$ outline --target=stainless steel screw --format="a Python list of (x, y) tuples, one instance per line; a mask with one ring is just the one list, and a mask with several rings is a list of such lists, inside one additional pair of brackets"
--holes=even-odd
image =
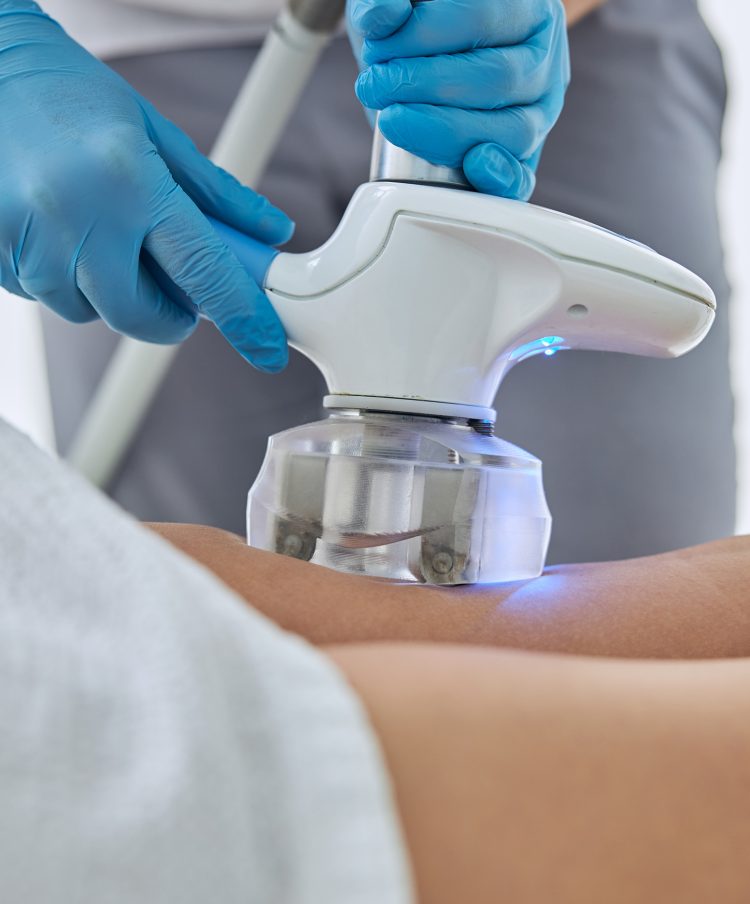
[(303, 541), (298, 535), (290, 534), (284, 538), (283, 545), (283, 551), (285, 555), (292, 557), (298, 557), (303, 547)]
[(447, 552), (443, 551), (435, 555), (432, 560), (432, 565), (433, 569), (437, 574), (446, 575), (453, 569), (454, 563), (453, 557)]

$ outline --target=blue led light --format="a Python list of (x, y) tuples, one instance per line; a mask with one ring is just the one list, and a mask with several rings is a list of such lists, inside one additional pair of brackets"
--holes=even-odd
[(547, 336), (525, 344), (514, 350), (510, 357), (511, 361), (518, 362), (525, 360), (530, 357), (541, 354), (551, 357), (559, 350), (564, 347), (565, 341), (563, 337), (555, 336)]

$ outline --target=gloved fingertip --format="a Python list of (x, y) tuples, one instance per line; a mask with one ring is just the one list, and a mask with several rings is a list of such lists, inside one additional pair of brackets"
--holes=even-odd
[(265, 215), (261, 223), (264, 233), (268, 236), (267, 240), (268, 244), (275, 245), (283, 245), (291, 239), (296, 229), (296, 223), (284, 213), (276, 208), (271, 208), (271, 212)]
[(501, 146), (487, 143), (471, 149), (464, 158), (464, 172), (467, 178), (478, 191), (513, 200), (528, 201), (535, 186), (534, 174), (530, 168)]
[(271, 374), (281, 372), (288, 365), (289, 353), (286, 335), (279, 321), (277, 324), (265, 324), (265, 328), (254, 332), (252, 336), (246, 337), (245, 341), (232, 343), (245, 360), (258, 370)]
[(390, 142), (395, 144), (400, 147), (404, 147), (402, 143), (403, 122), (405, 110), (401, 104), (395, 103), (387, 106), (382, 110), (378, 121), (380, 129), (383, 134)]
[(504, 189), (503, 194), (506, 196), (514, 196), (517, 179), (516, 171), (508, 155), (487, 149), (481, 156), (483, 157), (482, 162), (485, 172), (491, 177), (496, 184)]
[(271, 203), (268, 199), (261, 195), (255, 195), (255, 202), (252, 206), (248, 206), (248, 211), (254, 220), (252, 234), (257, 238), (271, 245), (283, 244), (291, 238), (295, 229), (295, 223), (284, 211)]
[(369, 109), (381, 109), (383, 105), (379, 101), (374, 81), (372, 69), (368, 68), (361, 72), (355, 83), (355, 92), (358, 99), (363, 106)]
[(378, 121), (378, 125), (384, 137), (391, 143), (408, 152), (424, 158), (432, 163), (446, 165), (456, 165), (438, 153), (435, 153), (436, 141), (425, 141), (424, 117), (407, 104), (391, 103), (382, 109)]
[(221, 316), (212, 319), (222, 334), (238, 353), (256, 369), (269, 373), (276, 373), (284, 369), (288, 362), (288, 346), (286, 332), (281, 321), (267, 296), (256, 288), (249, 306), (222, 311)]
[(411, 15), (412, 9), (411, 0), (353, 0), (350, 6), (349, 13), (351, 23), (358, 32), (367, 40), (380, 40), (389, 36), (399, 29)]
[(274, 374), (282, 372), (287, 366), (289, 360), (288, 347), (285, 345), (283, 349), (265, 351), (245, 357), (251, 365), (262, 372), (270, 374)]

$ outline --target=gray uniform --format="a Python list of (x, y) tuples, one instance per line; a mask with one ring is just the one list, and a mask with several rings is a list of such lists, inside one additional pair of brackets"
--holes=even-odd
[[(550, 561), (596, 560), (654, 553), (731, 534), (735, 515), (735, 460), (729, 367), (728, 288), (723, 268), (715, 201), (725, 89), (721, 57), (692, 0), (612, 0), (571, 30), (573, 79), (563, 117), (547, 142), (534, 202), (571, 213), (647, 243), (699, 273), (717, 292), (720, 310), (712, 333), (700, 348), (679, 362), (573, 352), (530, 361), (512, 371), (497, 397), (499, 435), (528, 449), (543, 460), (549, 501), (555, 521)], [(143, 519), (201, 521), (243, 531), (245, 495), (262, 461), (268, 434), (320, 417), (324, 382), (314, 367), (296, 353), (284, 374), (268, 377), (249, 368), (210, 325), (204, 325), (182, 349), (111, 491), (117, 500)], [(356, 67), (345, 40), (338, 40), (326, 52), (261, 188), (299, 222), (291, 250), (309, 250), (331, 235), (355, 187), (366, 179), (372, 133), (351, 89)], [(207, 150), (256, 51), (240, 49), (178, 52), (119, 61), (113, 66)], [(66, 446), (114, 344), (101, 324), (74, 328), (48, 316), (47, 325), (54, 403), (62, 449)]]

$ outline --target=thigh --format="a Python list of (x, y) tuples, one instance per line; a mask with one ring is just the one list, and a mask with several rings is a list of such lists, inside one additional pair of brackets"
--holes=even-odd
[[(276, 377), (259, 373), (244, 362), (209, 324), (202, 324), (196, 334), (182, 347), (110, 491), (115, 498), (137, 516), (147, 520), (196, 521), (244, 532), (245, 497), (264, 457), (268, 434), (320, 417), (325, 384), (316, 367), (293, 351), (288, 369)], [(357, 69), (346, 41), (340, 38), (329, 48), (314, 75), (260, 188), (299, 223), (290, 250), (308, 250), (322, 243), (332, 233), (356, 185), (366, 179), (372, 132), (352, 92)], [(201, 51), (183, 51), (118, 61), (112, 64), (131, 84), (191, 135), (203, 152), (207, 153), (256, 52), (252, 47)], [(47, 314), (45, 322), (55, 415), (62, 452), (67, 446), (118, 340), (101, 323), (75, 327)]]
[(750, 877), (746, 865), (750, 833), (746, 800), (750, 773), (747, 684), (750, 662), (648, 663), (418, 645), (351, 645), (327, 649), (361, 697), (380, 741), (391, 776), (413, 866), (419, 900), (433, 904), (512, 902), (516, 904), (628, 904), (658, 902), (745, 904), (750, 894)]
[(725, 90), (720, 55), (691, 3), (684, 0), (612, 0), (598, 13), (583, 21), (571, 34), (573, 79), (565, 112), (549, 140), (541, 164), (535, 202), (577, 215), (642, 241), (704, 276), (718, 294), (719, 310), (715, 326), (704, 344), (681, 360), (664, 361), (608, 354), (571, 353), (530, 361), (513, 371), (497, 398), (499, 434), (527, 448), (543, 459), (549, 501), (554, 519), (551, 561), (593, 560), (636, 556), (694, 544), (733, 533), (735, 510), (735, 461), (729, 365), (728, 289), (723, 267), (716, 208), (716, 181)]

